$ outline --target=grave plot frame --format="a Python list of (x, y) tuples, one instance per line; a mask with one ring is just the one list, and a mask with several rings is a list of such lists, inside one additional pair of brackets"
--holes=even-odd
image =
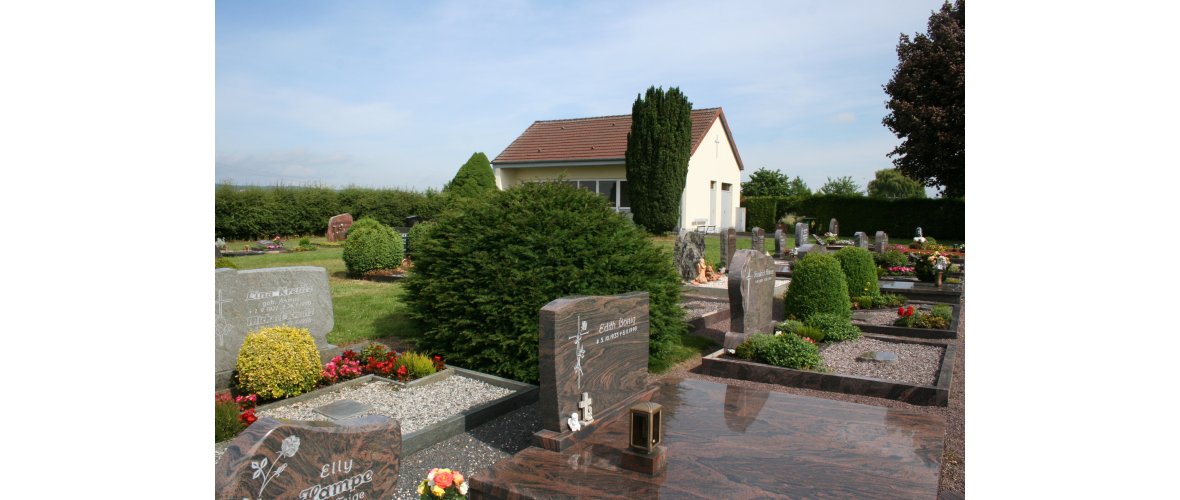
[(935, 302), (956, 305), (962, 303), (963, 288), (962, 284), (948, 284), (944, 282), (942, 289), (926, 282), (902, 280), (878, 280), (879, 284), (883, 281), (888, 281), (892, 283), (912, 283), (913, 287), (903, 288), (881, 287), (881, 293), (887, 293), (901, 295), (912, 301), (925, 302)]
[(856, 310), (854, 314), (853, 324), (865, 333), (911, 338), (926, 339), (957, 339), (960, 322), (961, 305), (940, 303), (925, 301), (910, 301), (911, 305), (929, 304), (940, 305), (949, 305), (952, 309), (952, 319), (947, 329), (917, 328), (887, 325), (876, 325), (858, 322), (855, 319)]
[(919, 385), (873, 378), (786, 368), (740, 359), (727, 354), (724, 348), (703, 357), (698, 372), (705, 375), (779, 385), (790, 387), (873, 397), (895, 400), (911, 404), (927, 406), (947, 406), (953, 374), (953, 366), (958, 353), (958, 347), (940, 342), (872, 335), (864, 335), (864, 337), (887, 342), (930, 345), (944, 348), (939, 370), (934, 385)]

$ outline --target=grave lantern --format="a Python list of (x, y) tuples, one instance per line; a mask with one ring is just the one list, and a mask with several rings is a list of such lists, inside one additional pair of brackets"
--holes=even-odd
[(662, 406), (653, 402), (643, 402), (635, 404), (630, 407), (630, 447), (634, 450), (646, 453), (652, 453), (662, 440)]

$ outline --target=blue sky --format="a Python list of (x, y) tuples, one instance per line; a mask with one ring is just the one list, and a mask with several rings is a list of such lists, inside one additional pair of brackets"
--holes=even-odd
[(651, 85), (680, 88), (697, 107), (723, 107), (749, 175), (762, 166), (802, 178), (815, 190), (829, 177), (850, 176), (864, 188), (876, 170), (892, 167), (886, 155), (899, 141), (881, 123), (887, 98), (882, 89), (897, 62), (895, 49), (900, 33), (924, 32), (929, 15), (942, 1), (798, 1), (736, 2), (724, 7), (714, 2), (564, 2), (523, 0), (504, 2), (216, 2), (216, 180), (245, 184), (441, 188), (475, 150), (494, 158), (533, 121), (628, 113), (635, 97)]

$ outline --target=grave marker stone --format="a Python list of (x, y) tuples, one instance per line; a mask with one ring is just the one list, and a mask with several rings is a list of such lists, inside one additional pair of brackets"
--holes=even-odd
[(781, 229), (776, 229), (774, 237), (774, 258), (782, 258), (783, 254), (785, 250), (785, 232)]
[(809, 235), (808, 224), (801, 222), (795, 224), (795, 246), (798, 247), (811, 242), (808, 241)]
[(346, 239), (347, 232), (353, 223), (353, 218), (349, 213), (335, 215), (329, 219), (326, 237), (327, 241), (332, 242), (341, 241)]
[(332, 498), (391, 498), (398, 478), (402, 440), (399, 422), (384, 416), (373, 415), (337, 422), (315, 421), (282, 421), (266, 417), (261, 418), (233, 440), (216, 466), (216, 498), (290, 498), (309, 499)]
[(877, 231), (875, 235), (874, 242), (874, 251), (878, 253), (884, 253), (888, 244), (888, 235), (883, 231)]
[(869, 250), (870, 246), (867, 235), (863, 232), (857, 232), (854, 234), (855, 246)]
[(248, 270), (240, 271), (228, 268), (217, 269), (215, 277), (215, 354), (216, 387), (227, 387), (231, 372), (235, 369), (238, 353), (247, 333), (269, 326), (286, 325), (309, 329), (318, 349), (323, 353), (335, 347), (327, 342), (326, 335), (334, 326), (333, 308), (326, 270), (319, 267), (298, 266)]
[(689, 231), (684, 231), (679, 234), (674, 246), (674, 255), (677, 269), (682, 279), (690, 281), (696, 278), (698, 274), (697, 267), (698, 262), (705, 254), (705, 236), (703, 232)]
[(773, 329), (772, 305), (773, 304), (776, 269), (772, 258), (755, 251), (740, 250), (735, 254), (734, 261), (728, 272), (728, 291), (731, 315), (730, 324), (730, 331), (744, 333), (771, 333)]
[(733, 227), (724, 229), (720, 234), (720, 255), (722, 260), (721, 267), (728, 267), (733, 258), (733, 255), (736, 250), (736, 231)]
[(765, 247), (764, 243), (765, 231), (759, 227), (753, 227), (751, 234), (751, 249), (760, 253), (765, 253)]
[(826, 253), (827, 249), (824, 245), (808, 243), (798, 247), (797, 246), (796, 261), (800, 260), (806, 255), (810, 253)]
[(549, 449), (551, 444), (559, 448), (569, 445), (557, 435), (571, 432), (571, 415), (577, 415), (581, 428), (625, 410), (625, 405), (646, 389), (649, 341), (649, 297), (647, 292), (634, 292), (621, 295), (569, 297), (554, 300), (540, 310), (540, 362), (539, 407), (543, 430), (537, 433), (542, 446)]
[(839, 235), (839, 224), (837, 218), (832, 218), (829, 223), (829, 227), (828, 231), (834, 234)]

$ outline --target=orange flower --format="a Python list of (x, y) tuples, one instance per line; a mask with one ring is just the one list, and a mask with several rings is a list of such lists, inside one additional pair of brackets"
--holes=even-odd
[(459, 472), (454, 472), (453, 477), (455, 484), (459, 484), (463, 483), (465, 479), (463, 475)]
[(442, 488), (447, 488), (451, 486), (453, 482), (453, 474), (450, 470), (444, 469), (437, 472), (434, 477), (434, 481), (436, 485)]

